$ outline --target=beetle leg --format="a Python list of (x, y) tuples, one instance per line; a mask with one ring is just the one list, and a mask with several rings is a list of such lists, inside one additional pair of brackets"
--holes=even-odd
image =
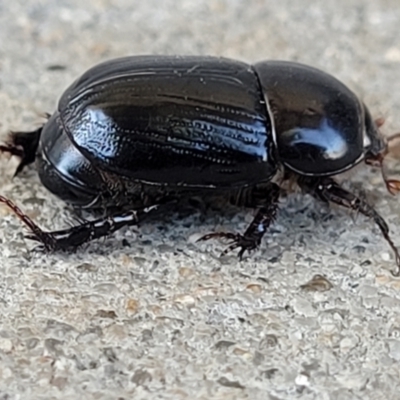
[(36, 157), (36, 153), (39, 143), (41, 132), (43, 127), (41, 127), (36, 130), (29, 132), (11, 132), (8, 140), (5, 145), (0, 145), (0, 152), (5, 152), (18, 157), (22, 160), (21, 161), (14, 175), (15, 176), (19, 174), (25, 166), (30, 164), (34, 162)]
[(46, 251), (56, 251), (72, 249), (76, 248), (90, 241), (109, 235), (125, 226), (138, 224), (146, 214), (156, 209), (159, 205), (153, 205), (146, 208), (121, 212), (105, 217), (97, 219), (93, 221), (86, 221), (74, 227), (62, 230), (48, 232), (44, 231), (25, 214), (12, 202), (0, 195), (0, 203), (6, 204), (29, 229), (31, 233), (25, 237), (40, 243)]
[(318, 197), (323, 200), (328, 201), (359, 212), (365, 216), (372, 219), (379, 228), (383, 236), (392, 249), (395, 255), (396, 263), (398, 267), (396, 271), (392, 271), (393, 276), (400, 276), (400, 255), (398, 250), (390, 237), (388, 225), (385, 221), (372, 206), (368, 204), (365, 200), (361, 199), (352, 193), (344, 189), (336, 182), (330, 178), (324, 178), (320, 179), (317, 179), (299, 182), (300, 186), (309, 191)]
[(262, 238), (270, 224), (275, 220), (278, 207), (278, 203), (280, 191), (279, 186), (271, 182), (265, 189), (265, 186), (261, 192), (258, 187), (253, 188), (250, 197), (248, 195), (245, 201), (245, 206), (249, 207), (253, 207), (257, 209), (256, 215), (244, 233), (242, 234), (223, 232), (217, 232), (208, 234), (201, 237), (198, 241), (204, 241), (215, 238), (224, 238), (231, 241), (229, 246), (221, 253), (221, 257), (234, 250), (239, 248), (238, 256), (241, 260), (246, 251), (250, 252), (259, 246)]

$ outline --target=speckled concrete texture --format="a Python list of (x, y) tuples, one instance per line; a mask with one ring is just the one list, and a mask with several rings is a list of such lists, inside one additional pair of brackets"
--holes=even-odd
[[(400, 386), (400, 281), (389, 274), (394, 265), (392, 253), (371, 221), (337, 208), (329, 209), (309, 197), (297, 194), (283, 199), (276, 224), (255, 253), (241, 262), (233, 255), (220, 258), (223, 242), (195, 243), (197, 236), (217, 229), (243, 231), (251, 219), (251, 210), (177, 210), (134, 229), (124, 229), (106, 240), (92, 243), (71, 254), (43, 254), (30, 251), (34, 244), (24, 239), (25, 230), (7, 208), (0, 207), (0, 399), (341, 399), (399, 399)], [(10, 129), (28, 129), (40, 125), (42, 112), (52, 112), (62, 91), (80, 74), (97, 62), (114, 57), (136, 54), (202, 54), (221, 55), (252, 62), (264, 59), (284, 59), (305, 62), (334, 74), (359, 94), (377, 117), (386, 117), (384, 131), (388, 134), (400, 131), (400, 4), (398, 0), (280, 0), (199, 0), (195, 1), (173, 0), (57, 0), (0, 0), (0, 135), (4, 138)], [(42, 188), (33, 168), (11, 181), (16, 162), (0, 157), (0, 193), (14, 200), (45, 229), (61, 228), (76, 223), (73, 211)], [(368, 198), (388, 221), (395, 242), (400, 246), (400, 198), (387, 195), (379, 173), (364, 167), (353, 174), (346, 186)]]

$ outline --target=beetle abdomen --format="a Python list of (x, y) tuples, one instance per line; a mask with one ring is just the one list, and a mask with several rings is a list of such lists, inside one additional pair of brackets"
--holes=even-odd
[(90, 70), (70, 87), (60, 101), (59, 110), (66, 132), (82, 153), (98, 167), (139, 181), (162, 185), (169, 184), (188, 186), (234, 186), (247, 185), (270, 179), (276, 168), (270, 159), (271, 124), (257, 78), (250, 66), (241, 62), (211, 57), (167, 57), (147, 56), (121, 59), (102, 64)]

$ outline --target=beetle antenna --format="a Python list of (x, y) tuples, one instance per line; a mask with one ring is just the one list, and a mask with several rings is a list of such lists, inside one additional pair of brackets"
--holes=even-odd
[[(387, 168), (384, 163), (387, 156), (393, 156), (393, 154), (398, 154), (398, 158), (400, 158), (400, 132), (383, 139), (385, 143), (385, 147), (379, 154), (375, 155), (369, 155), (365, 160), (366, 163), (375, 167), (380, 168), (383, 179), (386, 185), (387, 189), (392, 195), (396, 195), (400, 190), (400, 180), (388, 178)], [(385, 118), (381, 117), (374, 120), (375, 125), (378, 129), (382, 127), (385, 122)]]
[[(380, 153), (376, 155), (367, 157), (365, 160), (366, 163), (375, 167), (380, 168), (382, 177), (386, 185), (387, 190), (393, 195), (396, 195), (400, 190), (400, 180), (396, 179), (389, 178), (387, 168), (384, 162), (387, 156), (393, 156), (393, 154), (400, 151), (400, 132), (386, 138), (386, 145), (384, 150)], [(383, 119), (379, 119), (375, 121), (378, 127), (384, 123)]]
[(377, 128), (381, 128), (384, 124), (385, 123), (385, 119), (384, 117), (380, 117), (376, 119), (375, 118), (374, 122), (377, 127)]

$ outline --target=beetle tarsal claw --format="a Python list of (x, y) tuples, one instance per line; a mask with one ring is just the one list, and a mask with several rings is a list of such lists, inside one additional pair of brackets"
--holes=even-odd
[(238, 256), (241, 261), (245, 252), (250, 252), (258, 247), (258, 243), (257, 239), (243, 235), (235, 233), (227, 232), (215, 232), (203, 236), (196, 242), (202, 241), (206, 241), (211, 239), (218, 238), (226, 239), (230, 240), (229, 245), (225, 250), (221, 252), (220, 256), (222, 257), (235, 250), (239, 248)]

